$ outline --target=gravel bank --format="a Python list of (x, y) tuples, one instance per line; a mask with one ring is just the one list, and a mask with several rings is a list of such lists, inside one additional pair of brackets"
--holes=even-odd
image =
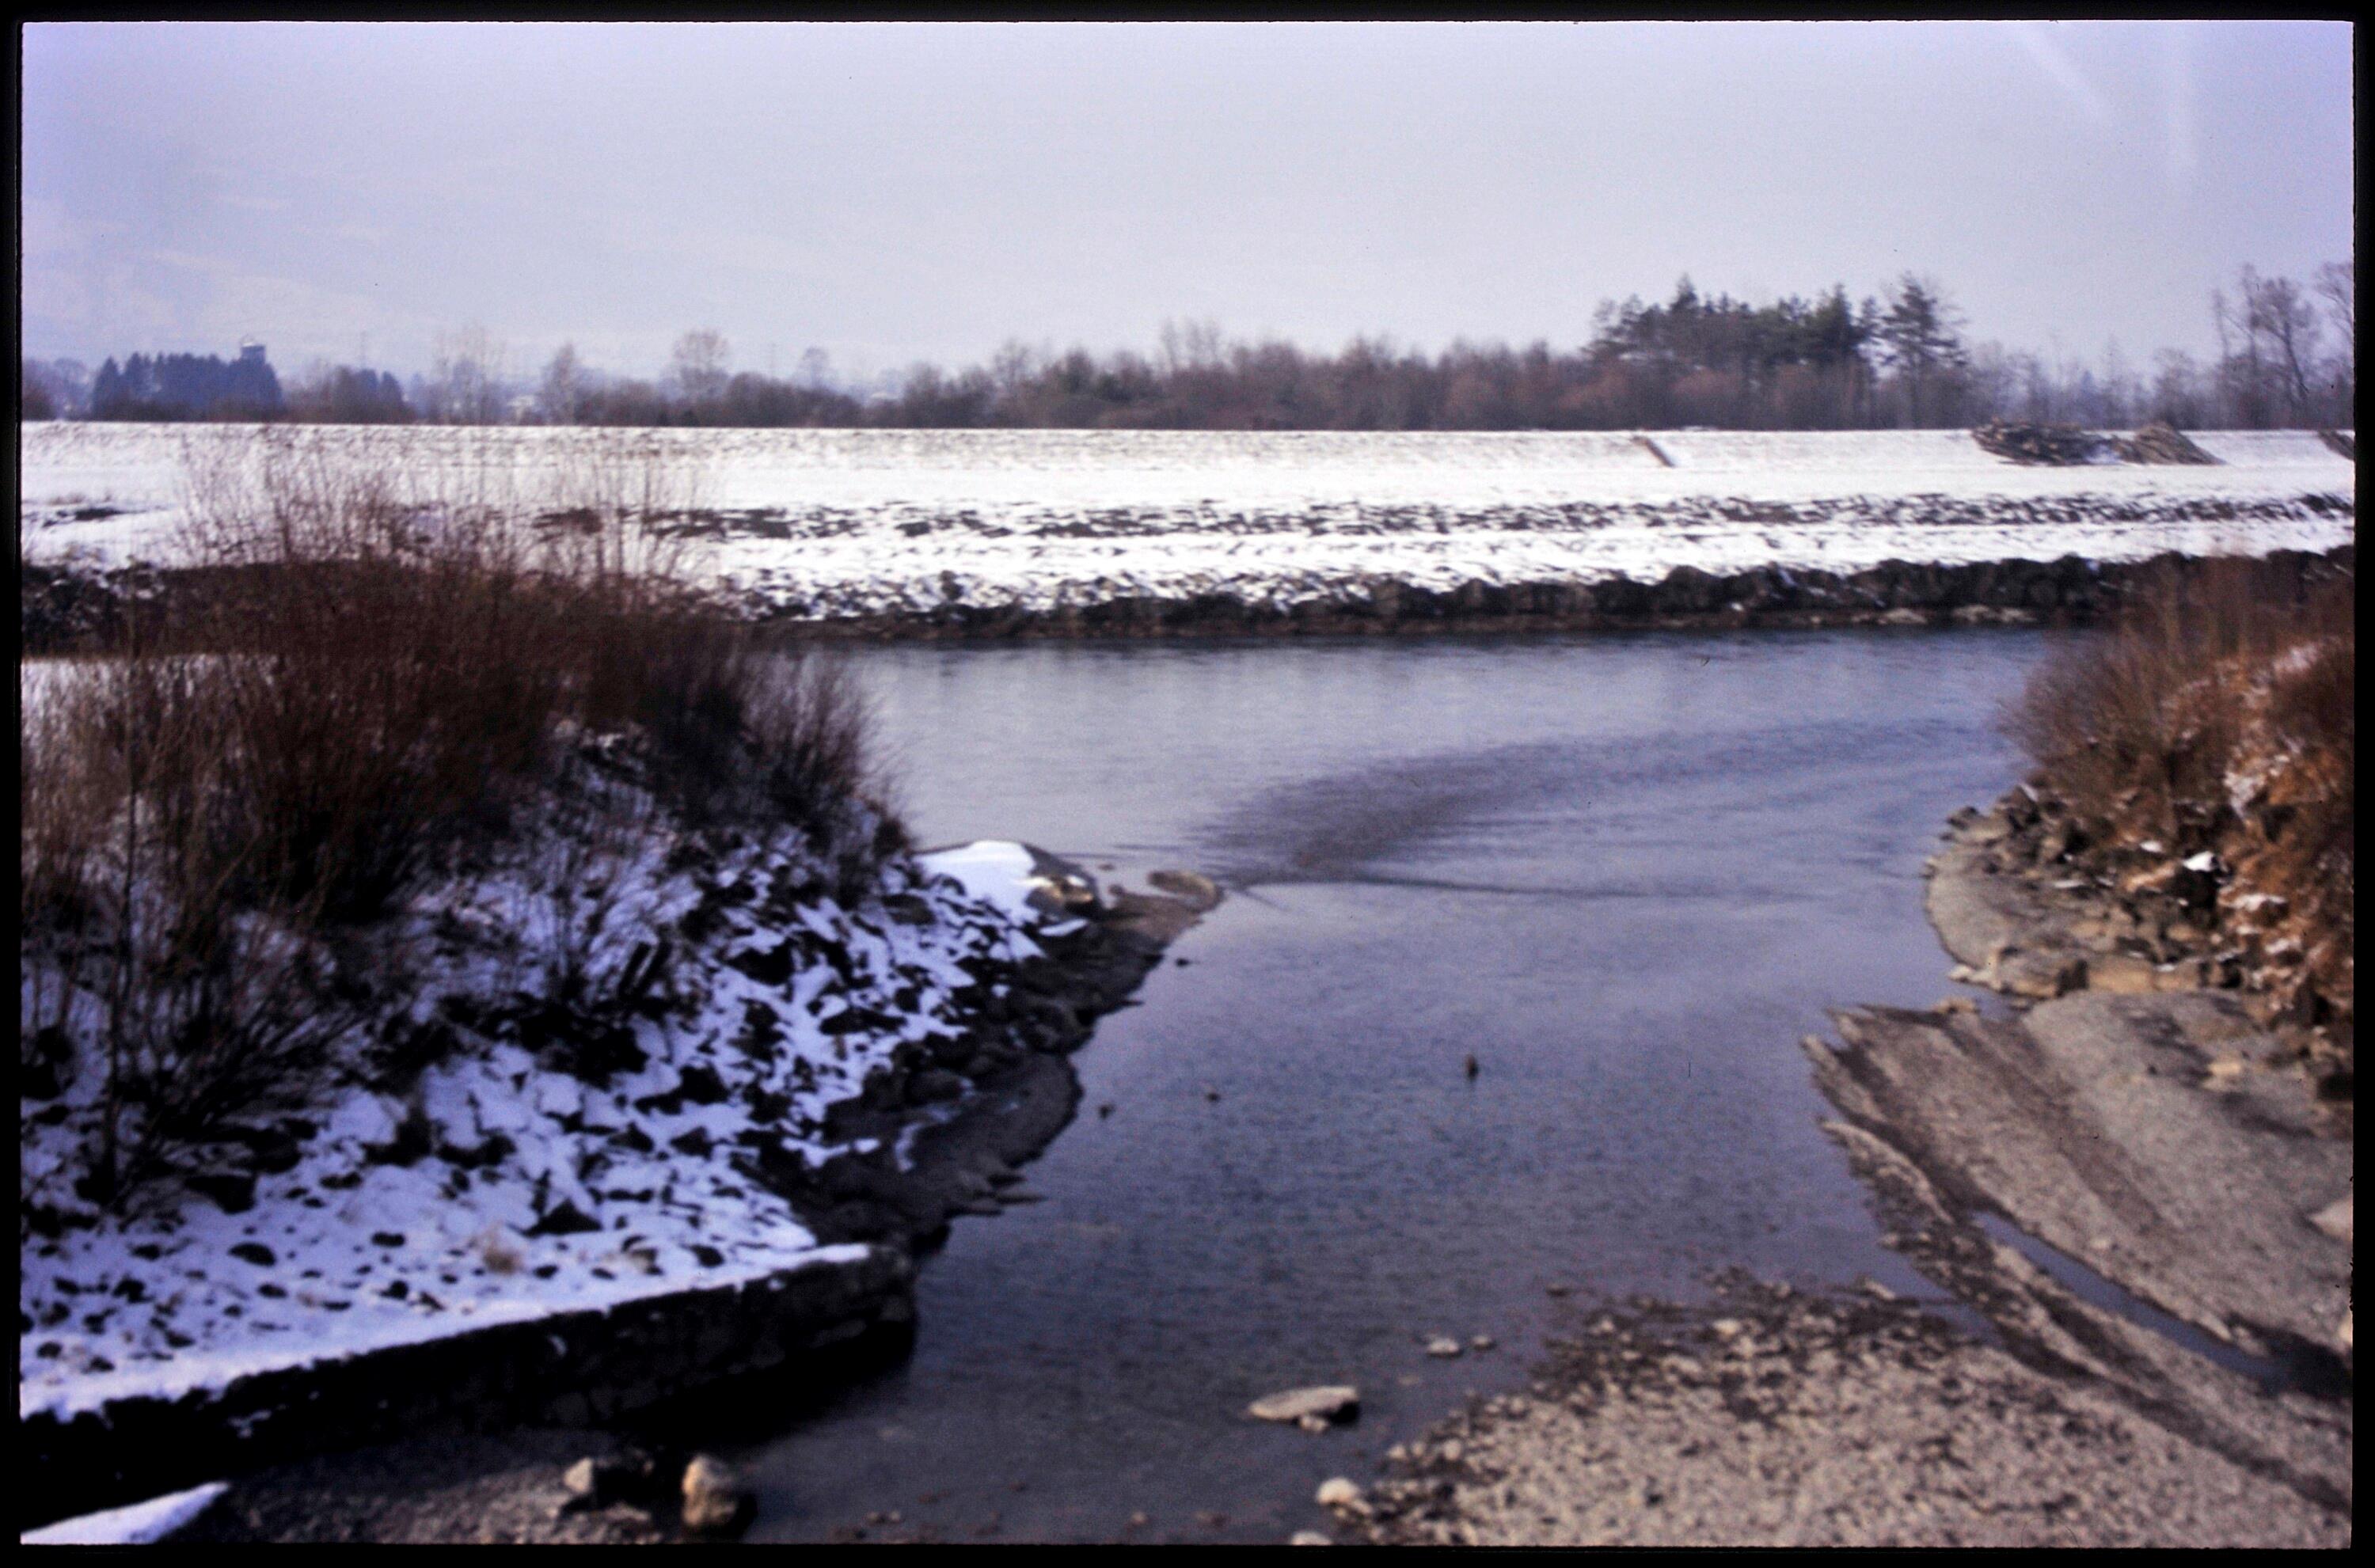
[(1840, 1043), (1803, 1043), (1839, 1119), (1825, 1124), (1873, 1191), (1894, 1245), (1979, 1315), (1948, 1318), (1877, 1289), (1816, 1296), (1735, 1277), (1707, 1304), (1644, 1304), (1558, 1346), (1527, 1397), (1480, 1400), (1392, 1457), (1373, 1489), (1331, 1491), (1340, 1536), (1383, 1542), (1482, 1544), (2346, 1546), (2352, 1537), (2351, 1123), (2318, 1096), (2301, 1056), (2228, 991), (2086, 991), (2086, 965), (2049, 976), (2022, 957), (2069, 952), (2086, 915), (2073, 890), (2015, 873), (2001, 855), (2001, 813), (1961, 817), (1932, 872), (1930, 913), (1967, 974), (2008, 993), (2008, 1013), (1984, 1017), (1967, 996), (1928, 1011), (1864, 1008), (1838, 1015)]
[(2346, 1544), (2349, 1523), (2271, 1478), (2187, 1441), (2088, 1381), (2043, 1371), (1910, 1303), (1860, 1296), (1816, 1297), (1735, 1279), (1707, 1307), (1663, 1307), (1601, 1319), (1587, 1336), (1560, 1347), (1530, 1394), (1481, 1402), (1388, 1463), (1387, 1479), (1336, 1514), (1347, 1538), (1389, 1543), (1475, 1545), (1815, 1546)]

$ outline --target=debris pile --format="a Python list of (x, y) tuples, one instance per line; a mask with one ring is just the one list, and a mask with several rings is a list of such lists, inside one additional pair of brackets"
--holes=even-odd
[(1973, 430), (1974, 439), (1983, 450), (2015, 463), (2028, 466), (2079, 466), (2106, 460), (2108, 443), (2099, 435), (2075, 426), (2013, 421), (1996, 419)]
[(2219, 461), (2167, 421), (2150, 421), (2127, 437), (2112, 437), (2111, 445), (2122, 460), (2135, 464), (2174, 466), (2212, 466)]

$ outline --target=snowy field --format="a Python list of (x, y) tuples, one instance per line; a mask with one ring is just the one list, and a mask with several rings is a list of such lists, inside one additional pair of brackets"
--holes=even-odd
[[(1760, 566), (1853, 572), (1889, 560), (1949, 563), (2078, 555), (2095, 560), (2330, 548), (2354, 536), (2356, 468), (2310, 432), (2198, 432), (2217, 466), (2022, 467), (1989, 454), (1964, 431), (1586, 433), (700, 430), (283, 427), (272, 436), (334, 461), (398, 474), (425, 496), (499, 483), (526, 502), (569, 494), (573, 473), (652, 459), (702, 514), (703, 569), (724, 586), (792, 614), (843, 616), (928, 611), (951, 604), (1044, 609), (1124, 597), (1181, 598), (1213, 593), (1275, 606), (1333, 597), (1380, 579), (1444, 591), (1466, 582), (1657, 580), (1682, 564), (1721, 574)], [(30, 553), (41, 560), (170, 560), (188, 469), (254, 442), (252, 427), (45, 424), (21, 427), (22, 515)]]

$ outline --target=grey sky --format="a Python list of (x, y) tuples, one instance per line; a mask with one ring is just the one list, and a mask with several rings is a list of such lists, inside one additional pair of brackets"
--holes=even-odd
[(288, 368), (318, 355), (416, 369), (440, 329), (483, 323), (526, 371), (567, 337), (597, 367), (649, 373), (687, 327), (724, 330), (738, 368), (791, 368), (810, 343), (845, 369), (986, 359), (1001, 341), (1149, 347), (1166, 315), (1329, 348), (1364, 330), (1435, 349), (1457, 336), (1579, 343), (1601, 297), (1668, 292), (1677, 276), (1756, 301), (1844, 281), (1859, 295), (1907, 267), (1937, 276), (1983, 338), (2095, 357), (2114, 336), (2130, 355), (2210, 345), (2206, 293), (2243, 262), (2298, 276), (2350, 254), (2353, 230), (2351, 29), (2345, 24), (438, 25), (223, 23), (30, 26), (24, 41), (23, 324), (27, 353), (86, 357), (154, 348), (222, 351), (254, 335)]

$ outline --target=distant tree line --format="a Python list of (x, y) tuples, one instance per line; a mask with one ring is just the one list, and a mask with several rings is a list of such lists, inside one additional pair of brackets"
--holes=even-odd
[(2123, 429), (2158, 419), (2190, 429), (2355, 425), (2355, 262), (2327, 265), (2307, 284), (2246, 268), (2211, 301), (2220, 348), (2213, 364), (2170, 350), (2139, 368), (2114, 343), (2093, 363), (1967, 342), (1961, 315), (1939, 283), (1909, 273), (1859, 301), (1842, 287), (1760, 305), (1701, 291), (1685, 277), (1667, 300), (1603, 302), (1589, 341), (1571, 350), (1461, 342), (1431, 355), (1364, 336), (1331, 356), (1275, 339), (1228, 342), (1211, 323), (1165, 324), (1154, 353), (1037, 350), (1011, 342), (987, 363), (952, 371), (920, 363), (870, 389), (836, 383), (821, 350), (808, 349), (794, 378), (732, 370), (728, 340), (714, 328), (685, 334), (658, 379), (603, 375), (565, 344), (531, 380), (510, 375), (506, 349), (479, 327), (439, 338), (431, 371), (402, 388), (387, 372), (316, 365), (283, 399), (254, 350), (272, 397), (232, 393), (229, 376), (248, 364), (176, 356), (105, 365), (95, 379), (69, 361), (24, 361), (26, 418), (278, 418), (339, 422), (542, 423), (611, 426), (1471, 430), (1961, 428), (1998, 418)]
[(279, 416), (285, 408), (281, 385), (262, 348), (251, 344), (231, 360), (186, 353), (150, 355), (135, 353), (120, 365), (111, 356), (91, 380), (87, 395), (87, 418), (111, 420), (266, 419)]
[(298, 379), (289, 394), (286, 411), (290, 419), (306, 422), (346, 424), (394, 424), (409, 422), (416, 417), (400, 383), (392, 373), (343, 365), (318, 366)]

